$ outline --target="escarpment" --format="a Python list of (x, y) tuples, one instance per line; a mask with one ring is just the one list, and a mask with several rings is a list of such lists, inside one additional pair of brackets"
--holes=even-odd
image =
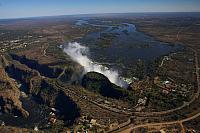
[(20, 92), (17, 87), (14, 81), (10, 80), (6, 73), (5, 72), (3, 68), (0, 68), (0, 112), (5, 113), (7, 113), (15, 115), (20, 116), (27, 118), (29, 115), (29, 113), (25, 110), (23, 109), (22, 104), (20, 100)]
[[(80, 65), (70, 61), (68, 62), (49, 63), (45, 64), (46, 63), (40, 63), (36, 60), (32, 59), (30, 59), (27, 57), (23, 55), (21, 56), (15, 54), (11, 54), (12, 59), (19, 62), (24, 65), (25, 65), (31, 69), (34, 70), (38, 71), (40, 75), (46, 77), (51, 78), (55, 78), (59, 79), (63, 82), (68, 83), (73, 83), (78, 81), (82, 75), (82, 74), (84, 70), (83, 69)], [(12, 65), (11, 67), (13, 67)]]
[(43, 79), (41, 81), (33, 84), (32, 92), (31, 93), (38, 103), (39, 104), (44, 104), (50, 107), (52, 107), (58, 109), (60, 112), (60, 118), (64, 120), (66, 125), (72, 125), (75, 120), (79, 117), (80, 117), (80, 110), (77, 104), (69, 97), (65, 94), (65, 92), (57, 88), (52, 84), (48, 81)]
[[(80, 114), (80, 110), (76, 103), (69, 97), (67, 96), (63, 90), (59, 89), (54, 86), (54, 80), (59, 80), (63, 82), (67, 82), (71, 83), (73, 78), (74, 82), (79, 75), (77, 72), (73, 72), (75, 68), (72, 67), (72, 69), (66, 67), (62, 68), (58, 68), (63, 72), (59, 74), (61, 75), (56, 75), (57, 78), (51, 78), (51, 72), (50, 74), (45, 76), (40, 73), (41, 69), (38, 69), (38, 67), (33, 68), (29, 67), (29, 62), (23, 62), (19, 60), (15, 59), (17, 60), (12, 59), (12, 62), (8, 62), (10, 63), (5, 67), (5, 70), (9, 77), (8, 78), (12, 79), (21, 88), (16, 88), (17, 93), (9, 93), (10, 95), (15, 94), (17, 95), (15, 96), (9, 96), (5, 98), (3, 97), (0, 100), (1, 103), (4, 108), (5, 112), (3, 113), (13, 113), (13, 111), (18, 115), (20, 113), (27, 117), (29, 116), (24, 113), (29, 113), (24, 110), (20, 110), (21, 112), (17, 111), (18, 109), (19, 111), (18, 106), (22, 106), (22, 104), (20, 100), (15, 100), (16, 97), (20, 99), (20, 91), (21, 91), (25, 92), (28, 96), (28, 98), (32, 98), (38, 105), (44, 105), (49, 107), (50, 108), (54, 108), (58, 109), (60, 113), (59, 118), (63, 120), (64, 120), (66, 125), (72, 125), (77, 118), (79, 118)], [(5, 95), (5, 93), (2, 93), (2, 96), (6, 96)], [(9, 110), (10, 109), (9, 107), (13, 108), (13, 110)], [(8, 99), (13, 98), (12, 101)], [(43, 74), (45, 73), (47, 72), (43, 72)], [(10, 105), (7, 104), (10, 103)]]
[(3, 113), (7, 113), (12, 114), (16, 116), (21, 116), (27, 118), (29, 115), (29, 113), (25, 110), (22, 108), (22, 104), (19, 98), (20, 98), (20, 92), (18, 92), (11, 90), (3, 90), (5, 91), (0, 91), (0, 102), (1, 110)]
[(49, 64), (42, 64), (38, 63), (38, 61), (30, 59), (29, 59), (25, 56), (20, 56), (13, 54), (11, 54), (11, 57), (15, 60), (19, 61), (22, 64), (24, 64), (28, 66), (29, 68), (34, 69), (40, 72), (41, 75), (46, 77), (53, 78), (57, 78), (59, 75), (60, 74), (62, 73), (62, 69), (57, 67), (49, 66), (47, 65)]
[(122, 88), (110, 82), (108, 78), (105, 76), (99, 73), (95, 72), (89, 72), (83, 76), (82, 82), (82, 86), (90, 91), (97, 93), (98, 93), (104, 96), (113, 98), (118, 99), (127, 100), (133, 102), (134, 102), (134, 94), (130, 91), (124, 88)]

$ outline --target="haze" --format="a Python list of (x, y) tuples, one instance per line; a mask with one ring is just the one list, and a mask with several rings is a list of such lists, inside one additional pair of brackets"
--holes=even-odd
[(59, 1), (55, 0), (20, 0), (0, 0), (0, 19), (11, 18), (20, 18), (27, 17), (46, 16), (64, 15), (83, 14), (106, 13), (116, 13), (139, 12), (199, 12), (200, 10), (200, 1), (198, 0), (150, 0), (114, 0), (60, 0)]

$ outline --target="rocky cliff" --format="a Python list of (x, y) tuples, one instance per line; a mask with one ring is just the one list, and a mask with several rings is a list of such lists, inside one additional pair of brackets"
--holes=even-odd
[(80, 116), (80, 110), (76, 103), (69, 97), (67, 96), (63, 90), (58, 89), (53, 85), (49, 82), (51, 81), (42, 80), (40, 83), (38, 82), (37, 86), (41, 86), (40, 87), (37, 91), (34, 89), (32, 89), (32, 94), (36, 99), (37, 97), (37, 102), (40, 104), (46, 104), (47, 106), (56, 108), (60, 111), (61, 117), (61, 119), (65, 120), (66, 123), (64, 124), (71, 125), (72, 125), (75, 120)]
[(94, 72), (90, 72), (83, 76), (82, 82), (82, 86), (87, 89), (94, 92), (99, 93), (104, 96), (113, 98), (118, 99), (126, 100), (126, 99), (130, 101), (134, 101), (134, 96), (132, 92), (120, 87), (116, 85), (111, 83), (107, 77), (99, 73)]
[(47, 64), (40, 64), (37, 60), (29, 59), (25, 56), (20, 56), (13, 54), (11, 54), (11, 58), (12, 56), (13, 60), (17, 60), (18, 61), (22, 64), (24, 64), (29, 67), (29, 68), (34, 69), (40, 72), (41, 75), (47, 77), (52, 78), (56, 78), (61, 74), (63, 70), (62, 69), (58, 67), (50, 66)]
[[(55, 78), (51, 78), (53, 77), (57, 77), (58, 76), (60, 80), (61, 78), (62, 80), (63, 76), (68, 76), (65, 80), (64, 78), (62, 82), (67, 81), (72, 79), (77, 76), (75, 75), (72, 69), (71, 72), (67, 71), (70, 69), (66, 68), (62, 69), (62, 68), (57, 69), (52, 68), (47, 65), (37, 64), (37, 61), (30, 61), (30, 60), (25, 58), (25, 57), (16, 56), (12, 56), (13, 59), (9, 63), (5, 68), (5, 72), (3, 67), (2, 70), (6, 76), (7, 76), (5, 81), (10, 80), (16, 84), (20, 83), (22, 86), (21, 88), (15, 87), (14, 89), (2, 81), (0, 83), (6, 87), (0, 93), (0, 103), (3, 113), (11, 113), (15, 115), (21, 116), (28, 117), (29, 113), (22, 108), (22, 104), (20, 100), (20, 91), (25, 91), (28, 96), (33, 98), (37, 104), (41, 105), (43, 104), (48, 106), (49, 107), (55, 108), (59, 110), (60, 112), (60, 119), (66, 120), (65, 121), (67, 126), (68, 125), (72, 125), (76, 119), (80, 116), (80, 110), (79, 108), (73, 100), (66, 95), (64, 91), (61, 90), (56, 88), (53, 83)], [(63, 71), (62, 73), (58, 72), (58, 73), (53, 71), (58, 71)], [(32, 65), (35, 67), (28, 67)], [(43, 70), (43, 69), (48, 69), (44, 71)], [(45, 76), (50, 76), (48, 77)]]
[(22, 104), (20, 100), (20, 92), (17, 87), (14, 81), (10, 80), (6, 73), (5, 73), (4, 69), (0, 68), (0, 100), (0, 111), (4, 113), (8, 113), (19, 116), (28, 117), (29, 115), (29, 113), (25, 110), (22, 108)]

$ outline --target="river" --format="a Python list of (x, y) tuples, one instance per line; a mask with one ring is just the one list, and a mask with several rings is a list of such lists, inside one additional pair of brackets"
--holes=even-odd
[(90, 51), (90, 57), (93, 61), (98, 62), (102, 64), (106, 64), (110, 67), (115, 68), (119, 70), (123, 76), (129, 74), (130, 74), (130, 68), (134, 68), (135, 65), (138, 60), (141, 60), (148, 63), (151, 62), (160, 57), (177, 51), (183, 49), (183, 46), (179, 44), (171, 44), (159, 41), (154, 39), (154, 38), (144, 34), (144, 33), (138, 31), (135, 25), (131, 23), (118, 23), (116, 24), (111, 21), (103, 21), (95, 22), (88, 20), (77, 20), (76, 26), (84, 28), (84, 26), (102, 27), (102, 31), (90, 33), (79, 40), (82, 45), (89, 47)]

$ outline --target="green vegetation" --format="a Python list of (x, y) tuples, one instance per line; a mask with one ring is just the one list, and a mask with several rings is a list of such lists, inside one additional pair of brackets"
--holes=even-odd
[(62, 132), (64, 128), (64, 121), (62, 120), (57, 120), (55, 124), (53, 124), (51, 128), (51, 132), (58, 133)]
[(82, 86), (89, 90), (94, 92), (99, 93), (104, 96), (113, 98), (118, 99), (120, 99), (125, 100), (130, 102), (134, 102), (134, 94), (130, 91), (129, 91), (124, 88), (122, 88), (111, 83), (108, 78), (101, 74), (94, 72), (90, 72), (85, 75), (84, 76), (82, 80)]
[(153, 107), (156, 111), (161, 111), (171, 109), (178, 107), (182, 105), (184, 101), (187, 101), (187, 98), (183, 96), (176, 92), (167, 94), (167, 95), (162, 92), (162, 89), (158, 88), (155, 86), (152, 87), (154, 88), (145, 91), (142, 95), (146, 96), (149, 100), (149, 105)]
[(99, 39), (98, 37), (97, 45), (99, 45), (99, 46), (104, 48), (109, 47), (111, 46), (113, 41), (117, 36), (119, 34), (115, 33), (101, 33)]

